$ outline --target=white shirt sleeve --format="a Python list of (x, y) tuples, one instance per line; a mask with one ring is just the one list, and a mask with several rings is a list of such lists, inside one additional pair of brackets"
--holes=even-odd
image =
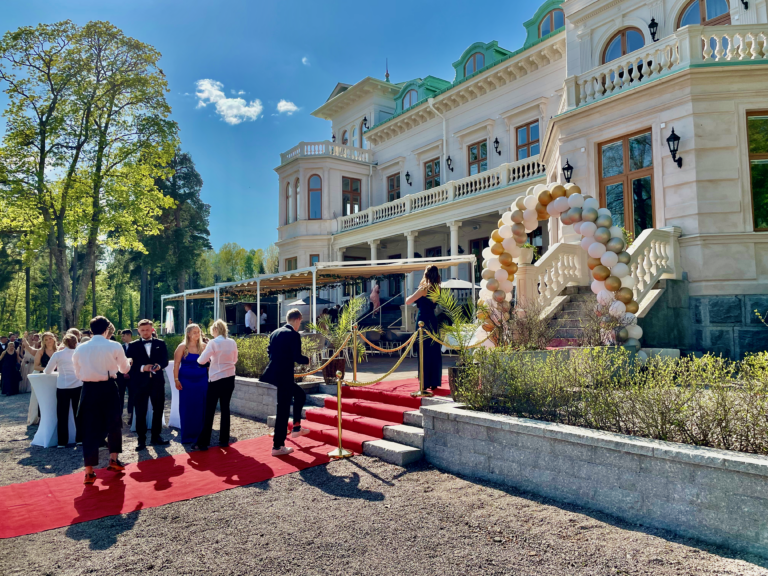
[(206, 347), (202, 353), (198, 358), (198, 364), (202, 365), (207, 363), (210, 359), (213, 354), (214, 343), (213, 340), (208, 343)]
[(72, 358), (75, 374), (78, 379), (82, 381), (83, 379), (80, 374), (80, 370), (79, 353), (78, 355), (79, 350), (76, 348)]
[(126, 356), (125, 351), (122, 345), (117, 345), (119, 346), (115, 346), (115, 359), (118, 365), (119, 371), (124, 374), (127, 374), (130, 370), (131, 364)]

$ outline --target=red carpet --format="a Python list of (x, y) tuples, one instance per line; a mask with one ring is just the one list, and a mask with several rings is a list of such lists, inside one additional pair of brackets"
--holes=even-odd
[(194, 452), (148, 460), (128, 465), (123, 473), (110, 472), (103, 469), (97, 470), (97, 482), (91, 486), (82, 485), (84, 472), (0, 487), (0, 539), (29, 534), (114, 515), (122, 514), (215, 493), (232, 488), (262, 481), (328, 462), (329, 445), (309, 438), (288, 439), (286, 444), (296, 450), (289, 456), (278, 458), (271, 457), (272, 439), (269, 435), (235, 443), (225, 450), (214, 446), (206, 452)]

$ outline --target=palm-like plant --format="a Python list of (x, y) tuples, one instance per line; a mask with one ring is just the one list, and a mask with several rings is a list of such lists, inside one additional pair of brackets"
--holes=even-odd
[[(341, 349), (347, 336), (351, 333), (360, 313), (364, 308), (366, 301), (363, 295), (351, 299), (341, 308), (337, 321), (333, 322), (329, 315), (324, 315), (319, 318), (316, 323), (309, 323), (308, 328), (321, 334), (327, 339), (331, 347), (335, 350)], [(358, 357), (362, 357), (365, 353), (365, 348), (363, 342), (358, 339)], [(379, 326), (373, 326), (371, 327), (366, 327), (366, 331), (383, 332)], [(351, 339), (344, 348), (351, 349), (352, 345)]]
[(471, 298), (464, 304), (460, 304), (450, 289), (437, 287), (429, 292), (428, 298), (442, 308), (448, 316), (451, 322), (444, 322), (440, 327), (440, 337), (444, 340), (451, 340), (451, 344), (455, 345), (459, 353), (459, 364), (464, 361), (472, 340), (481, 323), (478, 318), (485, 310), (485, 304), (475, 305)]

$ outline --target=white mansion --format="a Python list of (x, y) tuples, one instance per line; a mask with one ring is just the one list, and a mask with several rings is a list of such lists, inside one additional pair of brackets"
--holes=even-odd
[[(766, 0), (564, 0), (547, 0), (524, 25), (528, 35), (521, 49), (508, 50), (495, 41), (473, 43), (454, 61), (455, 77), (449, 80), (428, 76), (398, 83), (367, 77), (352, 85), (340, 83), (313, 115), (331, 122), (328, 141), (300, 143), (282, 154), (279, 168), (279, 246), (281, 272), (311, 266), (315, 261), (370, 260), (480, 253), (503, 212), (532, 185), (565, 180), (563, 165), (572, 166), (572, 181), (612, 210), (616, 223), (634, 234), (641, 281), (641, 311), (646, 345), (721, 352), (734, 356), (768, 348), (768, 331), (753, 313), (768, 311), (768, 21)], [(530, 241), (541, 249), (538, 289), (548, 305), (567, 284), (588, 284), (581, 266), (568, 266), (559, 254), (570, 254), (567, 244), (579, 236), (552, 218)], [(382, 302), (403, 289), (397, 278), (381, 284)], [(471, 271), (463, 267), (446, 276), (467, 280)], [(673, 129), (680, 142), (676, 154), (671, 154)]]

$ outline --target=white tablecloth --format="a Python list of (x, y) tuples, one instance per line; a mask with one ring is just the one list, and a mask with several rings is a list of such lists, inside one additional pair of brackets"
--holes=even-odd
[[(29, 379), (38, 402), (41, 416), (38, 429), (30, 445), (46, 447), (56, 446), (58, 442), (57, 427), (57, 400), (56, 393), (57, 375), (35, 374), (30, 374)], [(69, 415), (69, 443), (75, 443), (76, 432), (74, 415), (70, 404)]]
[(170, 361), (169, 364), (165, 370), (166, 379), (169, 384), (172, 398), (171, 403), (171, 408), (169, 422), (169, 426), (175, 428), (180, 428), (179, 396), (179, 392), (175, 386), (173, 370), (174, 368), (174, 361)]

